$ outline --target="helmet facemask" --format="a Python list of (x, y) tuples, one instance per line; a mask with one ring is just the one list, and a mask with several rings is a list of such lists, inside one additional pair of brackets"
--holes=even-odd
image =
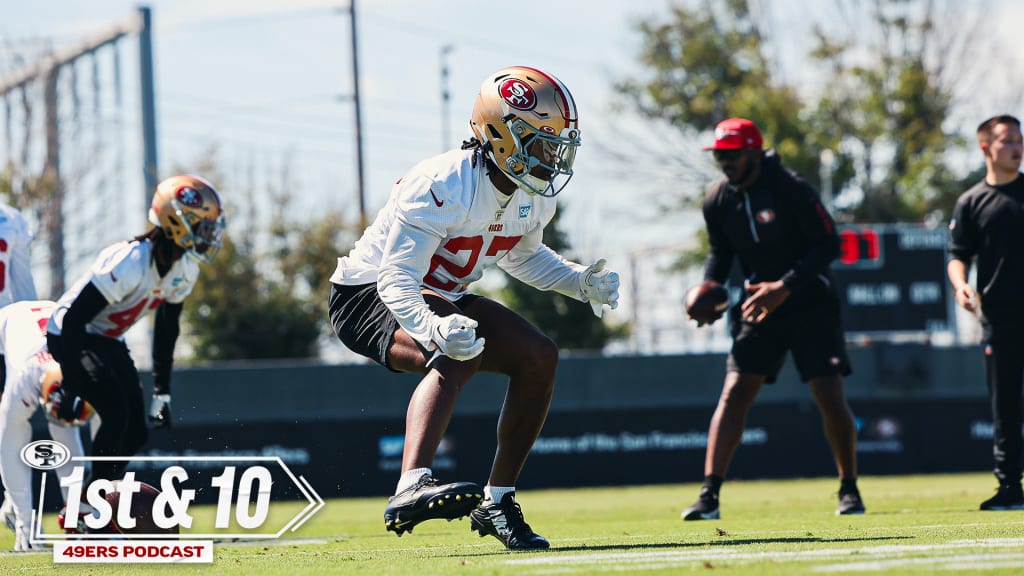
[(573, 167), (576, 151), (580, 144), (579, 130), (572, 128), (565, 128), (562, 135), (555, 135), (535, 128), (520, 118), (511, 115), (505, 120), (514, 141), (514, 151), (505, 161), (502, 171), (522, 186), (526, 192), (552, 198), (563, 189), (573, 175)]
[(210, 263), (223, 245), (224, 232), (226, 228), (226, 219), (222, 213), (214, 220), (205, 219), (192, 212), (184, 212), (177, 200), (171, 200), (171, 206), (177, 217), (181, 222), (184, 233), (181, 237), (176, 239), (176, 243), (183, 248), (187, 256), (200, 263)]

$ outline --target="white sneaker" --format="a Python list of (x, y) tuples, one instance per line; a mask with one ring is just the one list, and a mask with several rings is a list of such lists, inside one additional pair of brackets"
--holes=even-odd
[(5, 526), (12, 531), (16, 532), (16, 516), (12, 499), (6, 498), (0, 508), (0, 516)]
[(15, 540), (14, 551), (23, 551), (44, 549), (42, 543), (33, 543), (30, 526), (23, 522), (18, 522), (16, 526), (15, 535)]

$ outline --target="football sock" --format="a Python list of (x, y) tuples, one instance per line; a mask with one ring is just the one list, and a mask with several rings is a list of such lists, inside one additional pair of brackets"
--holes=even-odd
[(412, 469), (403, 473), (398, 483), (395, 494), (400, 493), (416, 483), (420, 477), (426, 474), (431, 474), (432, 470), (429, 468), (419, 468), (415, 469)]
[(494, 502), (500, 502), (506, 493), (515, 493), (515, 487), (498, 487), (489, 485), (484, 487), (485, 499)]
[(854, 478), (841, 478), (840, 494), (845, 494), (854, 492), (858, 492), (857, 484), (857, 480), (854, 476)]
[(717, 495), (719, 492), (722, 484), (724, 480), (723, 477), (716, 475), (706, 475), (704, 481), (703, 486), (707, 488), (715, 494)]

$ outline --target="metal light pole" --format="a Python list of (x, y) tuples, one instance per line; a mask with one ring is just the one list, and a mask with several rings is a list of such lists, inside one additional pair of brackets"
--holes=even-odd
[(441, 97), (442, 111), (441, 115), (442, 129), (442, 152), (449, 150), (450, 144), (450, 96), (448, 78), (449, 80), (449, 71), (447, 63), (447, 55), (454, 49), (453, 45), (448, 44), (441, 47), (440, 51), (441, 73)]
[(357, 38), (356, 11), (356, 0), (350, 0), (349, 11), (350, 15), (353, 86), (353, 93), (355, 120), (355, 128), (357, 163), (358, 183), (357, 181), (360, 228), (365, 228), (367, 224), (367, 216), (365, 203), (364, 180), (364, 164), (363, 155), (361, 111), (359, 84), (358, 49)]

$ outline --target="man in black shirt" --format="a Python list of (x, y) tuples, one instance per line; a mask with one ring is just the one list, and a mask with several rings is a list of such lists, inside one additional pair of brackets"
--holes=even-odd
[(774, 150), (762, 150), (762, 135), (752, 121), (733, 117), (718, 124), (711, 149), (725, 177), (708, 192), (703, 207), (710, 247), (704, 278), (724, 284), (736, 256), (745, 279), (745, 300), (731, 309), (733, 345), (728, 360), (726, 376), (719, 402), (710, 424), (704, 470), (705, 480), (698, 501), (681, 513), (684, 520), (719, 519), (719, 490), (733, 455), (740, 443), (747, 414), (763, 384), (774, 382), (789, 350), (802, 380), (809, 382), (841, 479), (837, 514), (863, 514), (865, 509), (856, 484), (856, 425), (844, 394), (842, 377), (851, 373), (839, 311), (839, 303), (829, 267), (840, 251), (833, 220), (808, 182), (783, 166)]
[[(997, 494), (980, 504), (980, 510), (1001, 510), (1024, 509), (1024, 493), (1021, 486), (1022, 466), (1022, 385), (1024, 381), (1024, 291), (1024, 179), (1019, 171), (1022, 158), (1022, 138), (1019, 118), (1001, 114), (987, 120), (978, 127), (977, 138), (986, 162), (986, 178), (958, 198), (950, 225), (950, 256), (947, 273), (959, 305), (971, 313), (980, 310), (983, 330), (985, 373), (994, 424), (994, 473), (999, 482)], [(981, 299), (967, 281), (970, 262), (977, 258), (977, 284)]]

